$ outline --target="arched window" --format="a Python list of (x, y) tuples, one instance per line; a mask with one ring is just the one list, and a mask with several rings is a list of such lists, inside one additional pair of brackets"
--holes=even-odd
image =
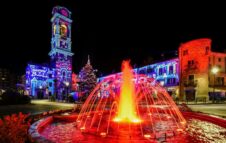
[(56, 25), (54, 25), (53, 28), (53, 33), (55, 36), (56, 32)]
[(63, 24), (61, 24), (60, 29), (60, 35), (64, 37), (68, 36), (67, 35), (67, 26)]

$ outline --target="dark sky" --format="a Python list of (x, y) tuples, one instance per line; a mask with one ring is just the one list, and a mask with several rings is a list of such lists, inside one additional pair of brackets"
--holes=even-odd
[(132, 63), (138, 65), (144, 65), (148, 57), (160, 58), (160, 53), (171, 54), (178, 49), (178, 46), (182, 43), (197, 38), (207, 37), (213, 40), (212, 50), (217, 51), (221, 51), (226, 49), (226, 9), (224, 4), (191, 2), (187, 3), (175, 3), (170, 2), (166, 3), (162, 1), (158, 3), (124, 2), (110, 1), (106, 2), (89, 1), (83, 0), (79, 1), (73, 0), (32, 0), (25, 2), (20, 1), (16, 2), (1, 2), (1, 11), (0, 63), (0, 67), (8, 67), (20, 74), (25, 72), (26, 64), (30, 61), (37, 63), (44, 63), (49, 61), (48, 52), (50, 51), (51, 29), (51, 12), (53, 7), (58, 5), (67, 7), (72, 13), (73, 24), (72, 25), (72, 50), (74, 54), (73, 61), (73, 70), (77, 73), (86, 62), (89, 53), (93, 67), (99, 70), (99, 74), (101, 73), (105, 74), (119, 71), (121, 62), (124, 59), (130, 58)]

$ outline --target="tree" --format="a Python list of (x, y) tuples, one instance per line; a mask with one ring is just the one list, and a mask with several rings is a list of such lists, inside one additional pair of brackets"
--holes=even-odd
[(88, 55), (88, 60), (86, 65), (83, 67), (79, 73), (79, 81), (80, 85), (79, 86), (80, 90), (83, 94), (80, 100), (85, 101), (88, 96), (95, 87), (97, 82), (97, 77), (96, 79), (95, 71), (90, 63), (90, 60)]

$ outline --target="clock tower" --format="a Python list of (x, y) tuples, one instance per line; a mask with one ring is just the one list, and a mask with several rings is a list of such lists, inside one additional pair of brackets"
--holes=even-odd
[(52, 29), (51, 48), (51, 52), (50, 50), (49, 55), (51, 58), (51, 63), (53, 68), (55, 68), (55, 77), (56, 95), (58, 99), (69, 93), (71, 88), (72, 70), (72, 58), (73, 54), (71, 51), (71, 22), (72, 24), (71, 16), (71, 12), (67, 9), (63, 7), (57, 6), (53, 8), (51, 21), (52, 23)]

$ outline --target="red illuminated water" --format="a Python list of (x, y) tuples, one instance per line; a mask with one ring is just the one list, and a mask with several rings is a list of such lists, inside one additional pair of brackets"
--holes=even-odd
[(186, 121), (173, 101), (165, 89), (158, 84), (155, 80), (146, 76), (140, 75), (133, 75), (131, 68), (129, 65), (128, 61), (124, 61), (122, 67), (122, 75), (117, 77), (114, 79), (107, 79), (98, 84), (91, 94), (89, 96), (83, 106), (79, 115), (77, 119), (77, 127), (80, 131), (84, 133), (108, 137), (124, 139), (153, 139), (158, 138), (164, 135), (169, 136), (174, 136), (178, 134), (183, 131), (186, 124)]
[(76, 127), (75, 129), (76, 123), (74, 122), (55, 122), (49, 125), (40, 132), (42, 136), (43, 136), (51, 141), (58, 143), (66, 143), (64, 142), (71, 143), (104, 143), (138, 143), (136, 142), (143, 143), (155, 143), (159, 142), (180, 143), (225, 143), (226, 141), (226, 129), (218, 126), (214, 124), (194, 119), (188, 119), (187, 122), (187, 127), (184, 132), (179, 135), (181, 136), (177, 136), (165, 138), (164, 137), (153, 140), (136, 140), (132, 138), (133, 139), (121, 139), (104, 137), (89, 135), (91, 134), (82, 134)]
[(226, 129), (220, 127), (211, 123), (194, 119), (188, 119), (187, 122), (165, 89), (161, 86), (153, 79), (143, 75), (133, 74), (129, 65), (128, 62), (123, 62), (123, 67), (122, 75), (111, 79), (106, 79), (97, 85), (96, 87), (89, 96), (83, 106), (77, 118), (76, 122), (54, 122), (43, 129), (40, 134), (51, 141), (62, 143), (66, 142), (95, 143), (133, 143), (137, 142), (144, 143), (149, 142), (193, 143), (207, 143), (211, 142), (224, 143), (226, 142)]

